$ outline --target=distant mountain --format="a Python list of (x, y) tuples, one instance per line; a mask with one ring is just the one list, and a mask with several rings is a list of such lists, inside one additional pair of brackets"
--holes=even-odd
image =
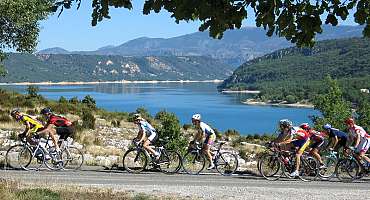
[(55, 48), (50, 48), (42, 50), (37, 53), (41, 54), (69, 54), (70, 52), (62, 48), (58, 47), (53, 47)]
[(128, 80), (200, 80), (223, 79), (230, 75), (232, 71), (226, 69), (231, 68), (211, 58), (202, 56), (157, 56), (135, 57), (126, 57), (114, 55), (110, 56), (100, 55), (57, 54), (40, 54), (36, 55), (28, 54), (20, 54), (10, 53), (4, 63), (8, 74), (4, 77), (0, 77), (0, 82), (32, 82), (51, 81), (55, 82), (60, 81), (105, 81)]
[[(166, 39), (160, 38), (151, 38), (143, 37), (132, 40), (117, 46), (109, 46), (93, 51), (62, 52), (61, 54), (66, 54), (99, 55), (111, 55), (136, 56), (208, 56), (221, 61), (235, 67), (247, 61), (282, 48), (284, 48), (295, 45), (282, 38), (275, 36), (267, 38), (265, 30), (261, 28), (250, 27), (246, 27), (238, 30), (226, 31), (223, 38), (219, 40), (209, 37), (208, 32), (198, 32), (181, 36)], [(322, 40), (342, 38), (360, 37), (362, 34), (363, 26), (339, 26), (335, 27), (323, 25), (324, 33), (317, 36), (317, 40)], [(47, 49), (39, 52), (41, 54), (59, 54)]]
[(341, 85), (344, 89), (344, 93), (347, 99), (354, 101), (362, 98), (359, 93), (362, 88), (370, 88), (370, 39), (360, 38), (352, 38), (350, 39), (341, 39), (322, 41), (317, 43), (315, 47), (311, 49), (303, 48), (292, 48), (282, 49), (255, 59), (248, 61), (235, 70), (231, 76), (223, 82), (219, 89), (223, 89), (242, 90), (246, 89), (253, 90), (261, 90), (260, 98), (266, 100), (285, 100), (289, 96), (293, 96), (295, 100), (309, 99), (313, 98), (316, 94), (320, 94), (325, 87), (323, 81), (327, 75), (338, 80)]

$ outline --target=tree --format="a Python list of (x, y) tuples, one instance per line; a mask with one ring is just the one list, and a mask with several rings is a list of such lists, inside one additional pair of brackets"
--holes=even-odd
[(89, 108), (95, 109), (96, 107), (96, 101), (89, 95), (87, 95), (87, 97), (86, 95), (82, 101), (82, 103), (86, 104)]
[[(55, 0), (1, 0), (0, 3), (0, 64), (5, 58), (4, 49), (13, 49), (19, 52), (32, 52), (36, 46), (39, 32), (39, 21), (45, 19), (47, 15), (51, 13), (51, 8)], [(0, 75), (5, 75), (6, 71), (4, 70), (2, 65), (0, 65)]]
[(364, 99), (360, 102), (356, 111), (357, 117), (356, 123), (362, 126), (369, 131), (370, 131), (370, 103), (365, 96), (366, 95), (368, 96), (369, 94), (363, 94), (365, 95), (361, 97)]
[(27, 89), (28, 96), (32, 98), (38, 97), (39, 88), (36, 86), (29, 86)]
[(325, 124), (329, 123), (335, 127), (341, 129), (345, 129), (344, 122), (345, 119), (351, 116), (351, 112), (350, 103), (344, 100), (341, 90), (336, 80), (334, 80), (328, 75), (325, 80), (327, 87), (323, 94), (318, 95), (313, 99), (314, 108), (322, 113), (322, 117), (314, 116), (314, 122), (316, 126), (320, 127)]
[[(354, 10), (354, 21), (361, 25), (366, 25), (363, 32), (364, 36), (370, 37), (370, 0), (322, 0), (318, 1), (302, 0), (183, 0), (179, 1), (169, 0), (146, 0), (143, 6), (143, 14), (147, 15), (154, 11), (156, 14), (162, 10), (168, 11), (178, 24), (181, 21), (193, 21), (198, 20), (202, 22), (199, 28), (200, 32), (209, 29), (210, 36), (217, 38), (222, 38), (223, 34), (226, 30), (240, 28), (242, 25), (242, 21), (248, 17), (248, 10), (253, 10), (256, 17), (256, 26), (262, 27), (266, 30), (269, 37), (275, 34), (285, 38), (293, 43), (297, 43), (298, 46), (314, 46), (314, 38), (317, 33), (322, 33), (322, 19), (325, 19), (325, 24), (330, 24), (334, 26), (338, 25), (338, 19), (346, 20), (349, 15), (349, 10)], [(132, 9), (132, 0), (106, 0), (104, 1), (92, 0), (92, 27), (105, 18), (110, 19), (109, 11), (110, 7)], [(80, 6), (81, 0), (58, 0), (54, 5), (53, 10), (62, 12), (64, 8), (71, 8), (73, 2)]]

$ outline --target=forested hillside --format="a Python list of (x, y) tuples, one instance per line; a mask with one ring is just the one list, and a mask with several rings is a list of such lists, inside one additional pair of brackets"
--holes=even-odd
[(5, 61), (5, 65), (8, 73), (5, 77), (0, 77), (0, 82), (17, 82), (66, 81), (105, 81), (128, 80), (200, 80), (223, 79), (232, 73), (229, 67), (209, 57), (195, 56), (158, 56), (134, 57), (91, 55), (61, 54), (41, 54), (37, 55), (27, 54), (17, 54), (11, 53)]
[(289, 48), (276, 51), (272, 53), (247, 62), (234, 71), (233, 75), (228, 78), (219, 88), (223, 89), (242, 90), (246, 89), (253, 90), (262, 90), (258, 97), (264, 101), (270, 100), (277, 101), (287, 100), (293, 102), (305, 99), (310, 100), (323, 89), (323, 80), (328, 75), (338, 80), (341, 85), (344, 89), (344, 96), (353, 102), (359, 99), (360, 89), (365, 88), (370, 88), (370, 40), (361, 38), (354, 38), (350, 39), (344, 39), (330, 40), (319, 42), (313, 49), (299, 48)]

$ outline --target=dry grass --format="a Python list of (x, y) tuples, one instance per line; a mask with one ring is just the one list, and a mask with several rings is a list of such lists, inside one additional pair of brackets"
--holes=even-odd
[(150, 196), (146, 194), (140, 193), (131, 192), (123, 191), (115, 191), (109, 188), (87, 187), (78, 186), (70, 185), (49, 185), (21, 184), (17, 182), (0, 179), (0, 194), (1, 200), (166, 200), (185, 199), (172, 195), (158, 195), (150, 194)]
[(0, 129), (7, 130), (14, 130), (18, 131), (19, 129), (19, 131), (24, 130), (24, 125), (21, 125), (23, 124), (17, 122), (14, 120), (13, 120), (9, 122), (1, 122), (0, 125)]
[(107, 156), (111, 155), (114, 156), (118, 156), (122, 155), (122, 150), (111, 146), (104, 146), (90, 145), (86, 147), (86, 151), (92, 155), (95, 156)]

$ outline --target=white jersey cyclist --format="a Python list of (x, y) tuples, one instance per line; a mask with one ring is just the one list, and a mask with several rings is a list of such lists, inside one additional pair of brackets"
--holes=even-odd
[(142, 130), (144, 134), (146, 134), (148, 140), (152, 142), (156, 139), (157, 134), (155, 128), (150, 124), (146, 121), (142, 119), (143, 120), (140, 120), (138, 125), (141, 130)]
[(213, 145), (215, 141), (216, 137), (215, 131), (208, 125), (206, 123), (202, 122), (200, 122), (200, 128), (206, 136), (204, 143), (205, 144), (209, 145)]
[(360, 142), (356, 149), (356, 152), (362, 152), (366, 153), (370, 146), (370, 136), (362, 127), (357, 125), (353, 125), (353, 127), (349, 128), (349, 133), (350, 131), (351, 136), (355, 138), (356, 137), (359, 135), (360, 139)]

